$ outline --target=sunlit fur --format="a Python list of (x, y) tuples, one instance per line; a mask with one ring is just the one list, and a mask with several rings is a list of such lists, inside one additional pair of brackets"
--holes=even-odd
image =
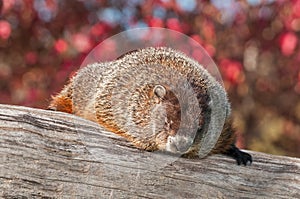
[[(91, 64), (79, 70), (69, 83), (58, 95), (54, 96), (50, 104), (49, 109), (71, 113), (96, 122), (108, 130), (124, 137), (134, 144), (137, 147), (148, 151), (161, 150), (174, 150), (167, 144), (169, 136), (175, 136), (180, 125), (181, 119), (181, 108), (177, 98), (167, 84), (158, 85), (166, 89), (164, 94), (157, 94), (152, 90), (156, 87), (155, 83), (144, 83), (145, 80), (151, 78), (157, 78), (163, 82), (175, 82), (177, 77), (171, 77), (164, 74), (168, 68), (175, 72), (184, 76), (190, 83), (197, 99), (200, 110), (198, 118), (198, 124), (202, 127), (202, 131), (207, 131), (207, 125), (210, 121), (209, 109), (213, 108), (209, 106), (210, 98), (209, 89), (214, 89), (225, 107), (224, 107), (226, 118), (225, 124), (219, 139), (214, 141), (215, 146), (209, 154), (218, 153), (222, 153), (229, 149), (231, 145), (235, 142), (235, 137), (230, 116), (230, 106), (224, 88), (200, 65), (196, 61), (181, 53), (169, 48), (148, 48), (128, 53), (116, 60), (111, 62)], [(185, 156), (197, 156), (200, 148), (201, 136), (197, 135), (192, 145), (186, 152)], [(130, 126), (127, 126), (129, 120), (138, 126), (137, 131), (130, 131)], [(146, 64), (157, 65), (161, 66), (160, 72), (155, 68), (141, 68)], [(134, 84), (139, 85), (134, 90), (130, 90), (130, 86)], [(149, 73), (155, 73), (157, 77), (152, 77)], [(221, 132), (206, 132), (204, 133), (215, 134)], [(147, 70), (147, 73), (142, 74), (142, 70)], [(187, 133), (185, 138), (189, 139), (189, 133)], [(157, 128), (161, 131), (155, 132)], [(158, 127), (154, 125), (158, 123)]]

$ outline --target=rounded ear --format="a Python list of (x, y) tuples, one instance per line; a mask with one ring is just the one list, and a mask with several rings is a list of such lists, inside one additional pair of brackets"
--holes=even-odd
[(156, 85), (153, 89), (153, 92), (157, 97), (162, 98), (166, 95), (166, 88), (164, 86), (160, 85)]

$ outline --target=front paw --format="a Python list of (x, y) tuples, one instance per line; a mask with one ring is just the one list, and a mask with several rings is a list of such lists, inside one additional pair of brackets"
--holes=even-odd
[(225, 151), (225, 155), (227, 155), (235, 159), (236, 160), (238, 165), (241, 165), (242, 164), (246, 166), (249, 161), (249, 164), (253, 163), (252, 162), (252, 156), (249, 154), (245, 152), (241, 151), (234, 145), (232, 145), (230, 149), (226, 152)]

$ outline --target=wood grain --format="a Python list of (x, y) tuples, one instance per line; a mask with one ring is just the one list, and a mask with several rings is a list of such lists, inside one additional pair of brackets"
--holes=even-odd
[(69, 114), (30, 108), (7, 105), (0, 105), (0, 197), (5, 198), (300, 198), (300, 159), (248, 151), (253, 157), (253, 164), (249, 166), (238, 166), (233, 159), (220, 155), (216, 155), (203, 159), (186, 159), (166, 154), (145, 152), (136, 149), (124, 139), (104, 130), (97, 124)]

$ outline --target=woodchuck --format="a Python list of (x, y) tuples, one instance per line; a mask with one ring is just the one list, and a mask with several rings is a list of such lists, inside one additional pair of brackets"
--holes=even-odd
[(159, 150), (174, 153), (178, 153), (184, 157), (205, 157), (206, 155), (219, 153), (228, 155), (236, 159), (237, 163), (246, 165), (252, 162), (252, 157), (247, 153), (240, 151), (235, 145), (236, 136), (232, 124), (230, 104), (225, 91), (221, 84), (203, 68), (200, 64), (183, 53), (166, 47), (149, 48), (141, 49), (127, 53), (114, 61), (91, 64), (79, 70), (70, 80), (60, 93), (54, 96), (49, 106), (50, 110), (60, 111), (74, 114), (96, 122), (110, 131), (124, 137), (138, 148), (149, 151)]

